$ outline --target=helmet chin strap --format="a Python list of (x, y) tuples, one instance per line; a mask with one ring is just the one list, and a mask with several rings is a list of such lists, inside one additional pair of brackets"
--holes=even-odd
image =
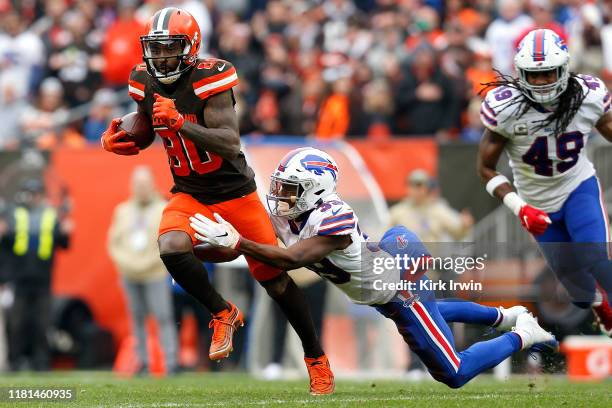
[(157, 80), (164, 84), (171, 84), (178, 80), (180, 76), (180, 73), (176, 73), (176, 74), (166, 77), (161, 77), (157, 78)]

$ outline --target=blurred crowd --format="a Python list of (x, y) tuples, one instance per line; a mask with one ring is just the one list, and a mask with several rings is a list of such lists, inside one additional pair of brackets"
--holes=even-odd
[(0, 122), (4, 125), (0, 137), (0, 150), (29, 146), (47, 149), (60, 144), (77, 147), (97, 142), (110, 119), (133, 109), (125, 93), (130, 68), (141, 60), (139, 37), (152, 13), (170, 4), (189, 10), (199, 23), (203, 37), (202, 58), (209, 55), (229, 60), (236, 66), (241, 82), (236, 93), (242, 134), (308, 135), (324, 139), (351, 137), (385, 138), (392, 137), (435, 137), (440, 141), (477, 141), (483, 129), (478, 117), (481, 84), (494, 80), (496, 73), (513, 74), (512, 58), (520, 37), (537, 26), (553, 29), (566, 40), (571, 54), (572, 70), (598, 75), (610, 80), (612, 33), (609, 26), (612, 16), (612, 2), (600, 0), (293, 0), (0, 0)]

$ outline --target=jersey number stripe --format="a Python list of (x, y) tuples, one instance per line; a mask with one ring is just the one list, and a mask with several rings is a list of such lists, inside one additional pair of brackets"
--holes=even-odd
[[(580, 152), (584, 146), (583, 134), (578, 131), (561, 134), (556, 140), (556, 153), (558, 158), (563, 161), (557, 163), (556, 169), (560, 173), (564, 173), (575, 165), (578, 161)], [(548, 155), (548, 137), (541, 136), (536, 138), (526, 153), (522, 156), (522, 160), (526, 163), (534, 167), (534, 172), (539, 175), (549, 177), (553, 176), (553, 162)]]
[(157, 133), (162, 137), (172, 172), (177, 176), (189, 176), (193, 170), (196, 174), (207, 174), (220, 168), (223, 161), (222, 157), (209, 152), (204, 151), (205, 157), (200, 156), (194, 143), (187, 138), (184, 138), (180, 133), (169, 130), (159, 130)]

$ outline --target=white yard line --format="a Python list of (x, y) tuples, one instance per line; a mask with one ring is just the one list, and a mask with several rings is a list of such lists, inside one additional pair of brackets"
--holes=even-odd
[[(421, 399), (421, 397), (405, 396), (398, 396), (386, 398), (379, 397), (367, 398), (343, 398), (327, 397), (296, 400), (272, 399), (266, 400), (237, 402), (239, 406), (255, 406), (270, 405), (293, 404), (299, 404), (306, 405), (310, 404), (335, 403), (360, 403), (383, 402), (406, 401)], [(231, 403), (227, 401), (222, 402), (194, 403), (170, 403), (144, 404), (120, 404), (117, 408), (139, 408), (150, 407), (161, 408), (184, 407), (209, 407), (226, 406)], [(504, 395), (496, 394), (470, 395), (466, 395), (462, 393), (458, 393), (454, 396), (433, 396), (428, 398), (431, 400), (459, 400), (463, 401), (468, 400), (489, 400), (494, 398), (499, 400)]]

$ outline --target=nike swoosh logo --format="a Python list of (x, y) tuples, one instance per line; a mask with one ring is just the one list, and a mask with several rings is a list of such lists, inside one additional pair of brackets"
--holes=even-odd
[(332, 215), (334, 215), (334, 216), (338, 214), (340, 212), (341, 208), (339, 208), (335, 211), (332, 210)]
[(225, 63), (221, 65), (222, 66), (217, 67), (218, 71), (221, 71), (225, 68), (226, 64)]
[(226, 233), (222, 235), (216, 236), (218, 238), (228, 236), (228, 235), (227, 231)]

